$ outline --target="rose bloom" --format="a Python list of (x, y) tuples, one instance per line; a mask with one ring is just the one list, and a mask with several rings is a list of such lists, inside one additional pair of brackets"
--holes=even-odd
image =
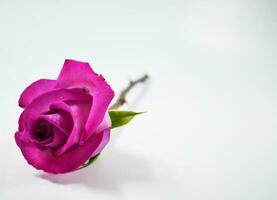
[(114, 92), (102, 76), (97, 74), (93, 71), (88, 63), (71, 60), (65, 60), (63, 67), (57, 80), (41, 79), (33, 83), (24, 90), (19, 99), (19, 107), (25, 108), (19, 119), (19, 129), (15, 134), (15, 139), (17, 144), (28, 163), (38, 169), (51, 173), (64, 173), (72, 171), (78, 168), (87, 161), (101, 152), (108, 142), (110, 137), (111, 121), (108, 112), (108, 107), (114, 96)]

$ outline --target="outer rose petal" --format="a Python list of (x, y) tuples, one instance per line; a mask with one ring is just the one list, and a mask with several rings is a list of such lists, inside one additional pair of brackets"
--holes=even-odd
[(112, 126), (110, 117), (108, 111), (107, 111), (104, 117), (104, 118), (95, 131), (96, 134), (103, 131), (104, 130), (108, 128), (112, 128), (110, 127)]
[(34, 100), (34, 99), (42, 94), (51, 90), (55, 87), (56, 83), (56, 81), (55, 80), (41, 79), (35, 82), (34, 82), (25, 89), (21, 95), (19, 101), (19, 106), (23, 108), (24, 108)]
[(64, 87), (69, 87), (79, 82), (92, 82), (98, 75), (95, 73), (87, 62), (82, 62), (66, 59), (64, 63), (63, 67), (57, 79), (59, 87), (66, 86)]
[(102, 121), (106, 112), (111, 101), (114, 96), (114, 93), (110, 86), (106, 83), (103, 77), (98, 75), (93, 71), (88, 63), (71, 60), (66, 60), (57, 81), (57, 87), (62, 88), (83, 88), (89, 92), (93, 97), (93, 102), (87, 122), (85, 126), (86, 130), (85, 134), (83, 136), (82, 141), (84, 141), (90, 137), (95, 131), (99, 125)]
[(22, 131), (15, 134), (15, 139), (17, 144), (20, 148), (22, 152), (28, 163), (38, 169), (40, 169), (50, 173), (64, 173), (72, 171), (76, 169), (87, 161), (89, 158), (94, 156), (100, 152), (105, 146), (108, 142), (110, 137), (110, 129), (107, 129), (102, 132), (98, 134), (94, 135), (84, 144), (72, 151), (70, 151), (58, 157), (55, 157), (50, 149), (43, 151), (38, 148), (32, 143), (26, 142), (21, 140)]
[(90, 112), (85, 128), (86, 128), (86, 134), (83, 135), (83, 140), (85, 140), (90, 137), (92, 133), (94, 133), (101, 122), (102, 122), (105, 115), (108, 109), (108, 107), (110, 103), (114, 96), (114, 93), (110, 86), (105, 83), (107, 82), (101, 81), (100, 81), (96, 84), (98, 85), (93, 93), (93, 105)]
[(24, 120), (23, 122), (24, 110), (20, 115), (18, 122), (18, 127), (19, 131), (23, 131), (24, 129)]

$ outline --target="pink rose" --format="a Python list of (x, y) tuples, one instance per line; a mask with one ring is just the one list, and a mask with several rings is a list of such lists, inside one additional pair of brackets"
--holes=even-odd
[(114, 96), (114, 92), (101, 75), (97, 75), (91, 68), (89, 64), (72, 60), (66, 60), (57, 80), (42, 79), (33, 83), (24, 90), (20, 97), (19, 102), (20, 107), (24, 108), (19, 120), (19, 130), (15, 134), (15, 139), (17, 144), (28, 163), (36, 168), (51, 173), (65, 173), (77, 169), (88, 160), (101, 152), (108, 142), (110, 137), (111, 121), (108, 112), (108, 107)]

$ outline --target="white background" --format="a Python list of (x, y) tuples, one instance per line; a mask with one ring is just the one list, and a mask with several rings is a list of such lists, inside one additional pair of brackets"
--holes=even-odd
[[(277, 159), (276, 155), (277, 85), (276, 32), (277, 18), (277, 1), (262, 0), (258, 1), (231, 0), (227, 1), (204, 0), (200, 1), (179, 0), (95, 1), (20, 1), (0, 0), (0, 87), (1, 91), (0, 108), (0, 200), (21, 199), (39, 199), (43, 200), (56, 199), (118, 199), (199, 200), (272, 200), (277, 199)], [(147, 84), (138, 86), (128, 97), (129, 102), (126, 108), (147, 113), (138, 117), (124, 128), (113, 131), (112, 140), (96, 163), (89, 168), (64, 175), (50, 175), (36, 170), (27, 164), (14, 141), (14, 133), (17, 129), (17, 120), (22, 110), (18, 106), (19, 95), (28, 84), (40, 78), (56, 78), (66, 57), (90, 62), (96, 72), (102, 73), (116, 92), (126, 86), (128, 80), (148, 72), (151, 78)]]

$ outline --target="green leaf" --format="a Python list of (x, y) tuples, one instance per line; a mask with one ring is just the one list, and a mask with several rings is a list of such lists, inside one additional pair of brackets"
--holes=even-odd
[(123, 110), (110, 110), (109, 113), (111, 120), (112, 124), (112, 128), (116, 128), (125, 125), (133, 119), (136, 115), (144, 113), (142, 112), (125, 111)]
[(79, 168), (83, 168), (87, 167), (96, 161), (100, 154), (101, 153), (98, 154), (91, 158), (84, 164)]

